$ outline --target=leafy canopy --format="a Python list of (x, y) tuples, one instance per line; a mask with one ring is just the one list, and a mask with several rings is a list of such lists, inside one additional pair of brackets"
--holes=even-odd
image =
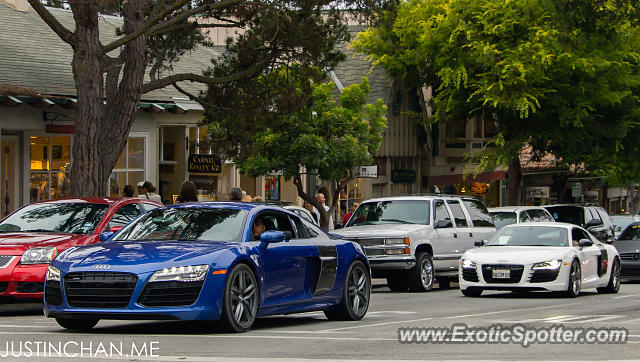
[(396, 12), (382, 12), (378, 25), (359, 35), (353, 45), (356, 50), (365, 53), (395, 76), (407, 79), (417, 85), (428, 84), (435, 90), (431, 103), (434, 111), (434, 121), (444, 122), (477, 117), (497, 120), (499, 133), (493, 148), (486, 149), (480, 160), (483, 168), (492, 168), (499, 164), (506, 165), (517, 156), (525, 143), (530, 143), (535, 154), (552, 153), (565, 164), (581, 165), (588, 170), (615, 176), (617, 182), (636, 180), (640, 177), (638, 145), (640, 106), (638, 95), (640, 83), (640, 56), (639, 5), (633, 2), (610, 0), (409, 0), (400, 2)]

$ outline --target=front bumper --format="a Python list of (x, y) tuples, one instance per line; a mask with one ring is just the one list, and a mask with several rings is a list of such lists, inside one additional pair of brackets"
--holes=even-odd
[(461, 265), (458, 272), (460, 289), (465, 290), (469, 288), (487, 290), (508, 290), (513, 291), (524, 290), (536, 291), (534, 290), (547, 291), (566, 291), (568, 288), (570, 266), (563, 263), (554, 280), (549, 281), (535, 282), (536, 278), (533, 277), (534, 273), (532, 269), (532, 264), (523, 265), (522, 276), (515, 282), (501, 282), (495, 279), (485, 279), (485, 274), (482, 269), (483, 265), (476, 265), (476, 271), (477, 281), (470, 281), (469, 278), (470, 273), (467, 270), (467, 276), (463, 275), (463, 269)]
[(8, 265), (0, 270), (0, 297), (6, 297), (20, 299), (42, 301), (45, 275), (49, 264), (20, 265), (20, 256), (16, 256), (12, 262)]
[(368, 258), (372, 271), (381, 270), (406, 270), (411, 269), (416, 265), (416, 260), (414, 256), (410, 255), (404, 256), (372, 256)]
[(640, 278), (640, 260), (622, 260), (621, 263), (621, 275), (622, 277), (631, 278)]
[[(213, 275), (209, 272), (203, 284), (195, 303), (187, 306), (172, 306), (150, 307), (142, 305), (138, 302), (147, 283), (153, 273), (136, 274), (138, 278), (130, 298), (126, 306), (118, 308), (75, 307), (70, 305), (65, 288), (64, 274), (60, 283), (61, 301), (59, 305), (44, 304), (44, 312), (46, 317), (114, 319), (121, 320), (219, 320), (222, 308), (222, 294), (224, 290), (225, 279), (226, 275)], [(47, 287), (45, 287), (45, 295), (47, 292)]]

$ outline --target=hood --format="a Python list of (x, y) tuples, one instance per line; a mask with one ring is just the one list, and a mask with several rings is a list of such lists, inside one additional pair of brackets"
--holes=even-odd
[(543, 247), (521, 246), (486, 246), (467, 250), (461, 258), (471, 260), (474, 262), (482, 264), (529, 264), (557, 259), (561, 259), (572, 250), (568, 247)]
[(144, 242), (108, 242), (79, 248), (59, 256), (56, 261), (69, 264), (74, 268), (84, 268), (99, 264), (107, 264), (113, 267), (122, 266), (136, 266), (155, 265), (170, 262), (179, 262), (204, 256), (220, 250), (226, 250), (239, 247), (240, 243), (204, 242), (178, 242), (170, 241), (160, 242), (146, 241)]
[(613, 245), (617, 250), (619, 254), (626, 253), (640, 253), (640, 240), (616, 240), (618, 241), (614, 241)]
[(402, 224), (397, 223), (393, 224), (365, 225), (349, 227), (342, 229), (335, 230), (332, 232), (343, 236), (348, 239), (350, 237), (402, 237), (418, 231), (424, 230), (428, 227), (427, 225), (407, 224)]
[(69, 243), (74, 244), (83, 242), (87, 239), (95, 237), (95, 235), (75, 234), (49, 233), (2, 233), (0, 236), (0, 255), (3, 250), (22, 251), (35, 247), (58, 247), (64, 244)]

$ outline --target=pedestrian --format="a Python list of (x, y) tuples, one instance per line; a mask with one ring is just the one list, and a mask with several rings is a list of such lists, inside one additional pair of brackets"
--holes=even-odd
[(353, 204), (352, 204), (349, 212), (345, 214), (342, 221), (343, 225), (345, 225), (348, 221), (351, 216), (356, 209), (358, 208), (359, 204), (358, 202), (353, 202)]
[(241, 201), (246, 202), (252, 202), (253, 198), (252, 199), (251, 195), (245, 193), (242, 198)]
[(198, 201), (196, 193), (196, 185), (191, 181), (187, 180), (182, 183), (181, 188), (179, 195), (176, 200), (176, 203), (194, 202)]
[(156, 189), (154, 185), (149, 181), (145, 181), (142, 186), (141, 191), (141, 195), (140, 193), (139, 198), (144, 199), (148, 199), (153, 201), (162, 202), (161, 197), (161, 196), (155, 193)]
[[(318, 201), (324, 208), (327, 212), (330, 208), (325, 204), (325, 195), (322, 193), (317, 193), (315, 196), (316, 201)], [(329, 219), (328, 230), (334, 230), (333, 217), (329, 214)], [(314, 207), (313, 212), (316, 216), (319, 223), (321, 218), (319, 211)]]
[(137, 183), (138, 194), (140, 197), (143, 193), (142, 188), (144, 184), (144, 181), (141, 181)]
[(232, 187), (229, 193), (229, 200), (232, 201), (242, 201), (243, 193), (241, 189), (236, 187), (233, 188)]
[(133, 186), (131, 185), (125, 185), (124, 189), (123, 190), (124, 197), (133, 197), (134, 191)]
[(255, 196), (252, 201), (252, 202), (257, 203), (264, 203), (264, 198), (261, 196)]

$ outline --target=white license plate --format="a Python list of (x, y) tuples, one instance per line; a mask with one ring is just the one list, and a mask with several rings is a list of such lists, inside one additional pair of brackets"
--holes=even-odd
[(492, 270), (492, 277), (495, 279), (509, 279), (510, 277), (510, 270), (499, 269), (496, 269)]

